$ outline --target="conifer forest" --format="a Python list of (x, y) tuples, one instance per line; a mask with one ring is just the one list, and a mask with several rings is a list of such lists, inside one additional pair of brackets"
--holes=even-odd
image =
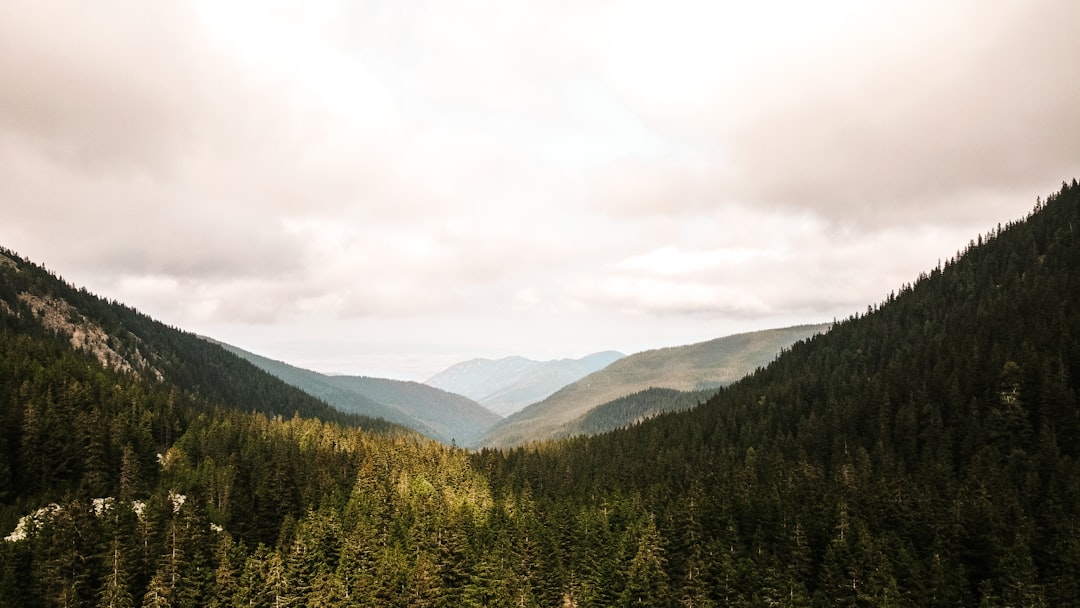
[(1036, 204), (1029, 216), (974, 236), (968, 247), (822, 334), (795, 344), (768, 366), (723, 389), (697, 407), (656, 416), (617, 431), (504, 449), (468, 449), (436, 442), (395, 424), (339, 412), (191, 333), (155, 322), (133, 309), (86, 292), (9, 250), (0, 257), (0, 607), (73, 607), (585, 607), (1080, 606), (1080, 188), (1074, 180)]

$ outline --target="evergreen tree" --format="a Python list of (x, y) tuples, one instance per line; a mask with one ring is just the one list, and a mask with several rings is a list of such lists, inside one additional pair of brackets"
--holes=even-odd
[(170, 579), (170, 573), (159, 571), (151, 578), (142, 602), (142, 608), (172, 608), (174, 605), (173, 600), (174, 590)]
[(619, 604), (623, 606), (648, 606), (659, 607), (671, 605), (671, 590), (666, 569), (666, 559), (663, 540), (656, 527), (654, 518), (650, 516), (649, 520), (640, 534), (636, 553), (630, 562), (626, 585), (621, 595)]
[(134, 600), (129, 588), (129, 581), (130, 577), (127, 571), (127, 567), (122, 553), (123, 549), (121, 541), (117, 538), (113, 539), (105, 560), (106, 572), (103, 586), (100, 592), (96, 606), (100, 608), (133, 608)]

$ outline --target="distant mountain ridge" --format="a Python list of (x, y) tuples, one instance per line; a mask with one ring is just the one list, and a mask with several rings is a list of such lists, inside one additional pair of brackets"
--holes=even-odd
[[(783, 351), (774, 360), (683, 413), (654, 415), (655, 408), (692, 394), (652, 388), (587, 411), (593, 435), (516, 450), (449, 448), (387, 423), (343, 414), (211, 343), (80, 291), (0, 248), (0, 606), (94, 606), (329, 605), (402, 606), (433, 598), (441, 605), (542, 606), (1077, 606), (1080, 551), (1080, 190), (1075, 179), (1024, 220), (999, 227), (882, 301)], [(598, 413), (643, 419), (629, 429), (605, 433)], [(376, 423), (379, 433), (354, 427), (357, 422)]]
[(603, 351), (577, 359), (538, 361), (518, 356), (508, 357), (496, 360), (478, 358), (456, 364), (428, 379), (424, 384), (469, 397), (497, 414), (509, 415), (532, 403), (542, 400), (567, 385), (607, 366), (626, 355), (615, 351)]
[(224, 348), (283, 381), (345, 412), (380, 418), (408, 427), (444, 443), (469, 443), (502, 417), (465, 396), (448, 392), (422, 383), (367, 377), (340, 375), (331, 376), (304, 369), (252, 353), (231, 345), (218, 343)]
[[(685, 392), (707, 391), (725, 386), (769, 363), (784, 349), (801, 340), (827, 330), (831, 324), (816, 324), (743, 333), (694, 344), (646, 351), (622, 358), (608, 366), (562, 388), (542, 401), (530, 405), (495, 424), (475, 445), (494, 446), (510, 446), (538, 440), (549, 439), (585, 432), (575, 421), (599, 406), (653, 388), (672, 389)], [(634, 421), (618, 414), (616, 409), (607, 411), (605, 418), (610, 419), (610, 426), (598, 424), (598, 418), (589, 419), (588, 425), (590, 429), (610, 430)], [(687, 398), (681, 397), (670, 409), (685, 409)], [(669, 410), (648, 407), (650, 415)]]

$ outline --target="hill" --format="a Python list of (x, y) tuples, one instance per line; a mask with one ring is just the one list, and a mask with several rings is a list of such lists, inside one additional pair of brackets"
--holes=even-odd
[(716, 390), (694, 391), (681, 391), (665, 388), (649, 388), (596, 406), (577, 418), (563, 425), (559, 435), (567, 437), (598, 434), (640, 423), (661, 414), (687, 410), (699, 406), (707, 401), (715, 394)]
[[(606, 367), (562, 388), (544, 400), (531, 405), (497, 423), (478, 441), (476, 445), (503, 446), (567, 436), (584, 430), (573, 422), (595, 407), (650, 388), (664, 388), (682, 391), (702, 391), (717, 388), (736, 380), (773, 360), (782, 350), (803, 339), (826, 330), (829, 324), (799, 326), (740, 334), (694, 344), (646, 351), (622, 358)], [(611, 406), (606, 417), (613, 424), (601, 430), (609, 430), (633, 421), (637, 414), (617, 415)], [(595, 428), (599, 418), (593, 418), (590, 428)]]
[[(1074, 180), (1025, 218), (972, 240), (964, 252), (826, 332), (795, 344), (767, 366), (721, 389), (699, 408), (653, 416), (627, 429), (522, 447), (471, 452), (404, 433), (374, 433), (346, 424), (240, 410), (169, 382), (171, 364), (138, 347), (148, 367), (114, 340), (76, 349), (68, 333), (50, 330), (9, 285), (22, 260), (0, 257), (0, 521), (0, 606), (557, 606), (986, 606), (1077, 606), (1080, 600), (1080, 188)], [(269, 377), (245, 364), (237, 382)], [(107, 347), (133, 369), (122, 369)]]
[(622, 353), (607, 351), (592, 354), (579, 359), (567, 359), (544, 361), (537, 361), (522, 357), (508, 357), (496, 360), (475, 359), (456, 364), (427, 380), (426, 384), (469, 397), (503, 416), (511, 414), (532, 403), (542, 400), (563, 387), (624, 357)]
[(492, 472), (493, 491), (529, 487), (533, 501), (585, 507), (603, 497), (631, 494), (644, 512), (657, 514), (639, 538), (635, 559), (662, 559), (663, 567), (641, 570), (633, 591), (644, 604), (662, 605), (689, 598), (699, 605), (1075, 606), (1080, 601), (1077, 568), (1080, 563), (1080, 373), (1080, 188), (1075, 180), (1025, 218), (972, 240), (965, 251), (827, 332), (793, 346), (769, 366), (723, 389), (700, 408), (655, 417), (627, 430), (530, 448), (482, 451), (478, 465)]
[[(392, 442), (416, 435), (405, 428), (377, 419), (342, 412), (260, 370), (249, 363), (196, 335), (163, 325), (133, 309), (73, 287), (51, 273), (7, 250), (0, 249), (0, 529), (12, 532), (0, 541), (0, 606), (44, 606), (44, 597), (58, 598), (27, 571), (29, 556), (12, 557), (10, 544), (48, 527), (50, 522), (20, 519), (27, 512), (61, 513), (70, 519), (81, 512), (70, 508), (73, 500), (89, 509), (91, 498), (145, 502), (151, 495), (163, 500), (170, 491), (189, 488), (168, 475), (169, 467), (192, 474), (189, 458), (204, 465), (198, 475), (212, 475), (213, 501), (220, 514), (229, 503), (245, 516), (221, 515), (220, 522), (230, 520), (235, 530), (258, 542), (271, 542), (285, 514), (299, 515), (289, 493), (272, 490), (274, 471), (247, 469), (238, 477), (236, 463), (245, 458), (319, 479), (312, 469), (327, 463), (302, 463), (299, 454), (286, 450), (274, 455), (267, 452), (268, 444), (249, 441), (271, 425), (303, 420), (314, 427), (329, 425), (368, 437), (371, 431)], [(212, 449), (217, 465), (206, 468), (206, 452), (178, 447), (195, 428), (202, 432), (211, 426), (230, 439)], [(78, 535), (97, 540), (94, 530), (78, 519), (79, 530), (67, 529), (39, 549), (52, 552)], [(63, 601), (75, 605), (93, 598), (73, 594)], [(77, 570), (81, 582), (89, 553)], [(34, 559), (48, 560), (43, 552)]]
[(179, 393), (187, 393), (207, 403), (275, 415), (315, 417), (380, 429), (390, 429), (395, 427), (372, 418), (345, 414), (259, 370), (235, 355), (190, 333), (167, 326), (115, 301), (109, 301), (70, 285), (55, 275), (7, 250), (0, 249), (0, 314), (11, 331), (28, 334), (35, 339), (58, 338), (69, 347), (112, 371), (150, 380)]
[(224, 348), (250, 362), (259, 368), (345, 412), (380, 418), (403, 425), (444, 443), (469, 443), (500, 419), (498, 415), (465, 397), (419, 383), (376, 378), (351, 376), (331, 376), (293, 366), (248, 352), (234, 346), (222, 344)]

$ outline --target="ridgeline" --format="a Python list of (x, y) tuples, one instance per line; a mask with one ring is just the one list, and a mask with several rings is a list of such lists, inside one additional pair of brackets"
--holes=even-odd
[(282, 390), (277, 381), (211, 345), (66, 286), (9, 252), (0, 259), (0, 539), (0, 606), (148, 606), (1075, 606), (1080, 602), (1080, 188), (1073, 180), (1024, 218), (978, 237), (952, 259), (828, 331), (793, 345), (770, 365), (722, 389), (698, 408), (653, 417), (625, 430), (513, 449), (471, 452), (425, 440), (384, 423), (334, 414), (322, 403)]

